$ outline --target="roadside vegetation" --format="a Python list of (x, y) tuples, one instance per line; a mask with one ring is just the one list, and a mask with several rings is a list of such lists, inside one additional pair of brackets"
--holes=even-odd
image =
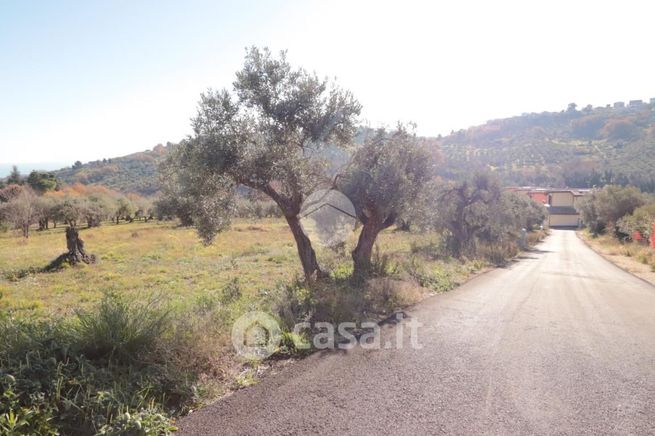
[(625, 187), (609, 185), (585, 198), (578, 205), (582, 218), (586, 225), (586, 238), (593, 241), (592, 246), (600, 247), (601, 251), (605, 252), (611, 255), (622, 255), (628, 257), (641, 264), (649, 266), (651, 270), (655, 272), (655, 244), (653, 243), (655, 219), (655, 197), (651, 194), (643, 193), (634, 187)]
[[(15, 171), (0, 191), (0, 214), (5, 232), (0, 233), (0, 370), (0, 431), (9, 434), (165, 434), (175, 426), (171, 419), (228, 391), (253, 383), (269, 362), (243, 362), (233, 355), (229, 332), (235, 319), (248, 311), (259, 310), (273, 314), (287, 330), (300, 320), (328, 322), (378, 320), (427, 296), (450, 290), (476, 272), (490, 266), (503, 266), (520, 251), (521, 236), (528, 245), (543, 237), (544, 207), (525, 197), (503, 191), (499, 180), (487, 173), (473, 174), (458, 182), (445, 181), (436, 176), (441, 156), (409, 126), (374, 130), (356, 128), (360, 105), (348, 91), (288, 64), (285, 56), (254, 48), (247, 51), (244, 67), (231, 89), (202, 94), (197, 116), (193, 120), (194, 134), (172, 148), (160, 166), (162, 194), (155, 199), (117, 192), (102, 186), (61, 185), (46, 174), (25, 179)], [(321, 248), (301, 226), (301, 206), (308, 195), (320, 188), (339, 189), (352, 201), (359, 225), (345, 242)], [(63, 263), (46, 273), (46, 266), (70, 246), (83, 246), (97, 262)], [(298, 340), (288, 330), (275, 357), (299, 357)]]

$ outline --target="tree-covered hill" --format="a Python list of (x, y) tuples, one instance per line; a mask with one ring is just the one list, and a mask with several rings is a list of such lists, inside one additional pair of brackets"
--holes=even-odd
[[(655, 192), (655, 105), (643, 103), (620, 107), (610, 106), (593, 108), (589, 106), (579, 110), (573, 105), (560, 112), (532, 113), (514, 117), (489, 121), (485, 124), (456, 132), (442, 138), (424, 138), (444, 157), (439, 170), (441, 176), (447, 179), (460, 179), (475, 171), (490, 170), (498, 175), (505, 184), (534, 185), (583, 188), (611, 184), (633, 184), (645, 191)], [(166, 146), (158, 145), (152, 150), (115, 158), (74, 165), (54, 172), (60, 181), (66, 183), (101, 184), (115, 190), (149, 195), (158, 192), (157, 165), (167, 153), (169, 142)], [(326, 153), (336, 170), (343, 167), (347, 158), (342, 150), (329, 148)], [(355, 140), (361, 142), (369, 129), (361, 129)]]
[(68, 184), (78, 183), (87, 184), (99, 184), (125, 193), (132, 192), (144, 195), (151, 195), (159, 190), (157, 175), (157, 166), (166, 154), (170, 143), (165, 146), (157, 145), (151, 150), (135, 153), (121, 157), (99, 160), (87, 163), (76, 162), (72, 167), (65, 168), (54, 172), (59, 181)]
[(488, 169), (498, 174), (505, 183), (579, 187), (599, 186), (611, 183), (633, 184), (647, 191), (655, 191), (655, 105), (643, 103), (633, 103), (623, 107), (619, 105), (593, 108), (588, 106), (579, 111), (572, 103), (566, 111), (533, 113), (510, 118), (493, 120), (483, 125), (455, 132), (439, 141), (446, 162), (441, 168), (441, 175), (447, 178), (459, 178), (473, 171)]

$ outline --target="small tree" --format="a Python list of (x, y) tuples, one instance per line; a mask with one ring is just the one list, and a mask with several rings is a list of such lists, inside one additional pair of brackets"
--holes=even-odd
[(524, 228), (527, 230), (531, 230), (545, 221), (547, 215), (547, 211), (543, 204), (537, 202), (525, 195), (512, 192), (506, 192), (502, 194), (503, 200), (503, 207), (508, 213), (516, 228)]
[(81, 212), (89, 228), (94, 227), (98, 227), (101, 225), (102, 221), (112, 217), (113, 206), (111, 200), (106, 195), (92, 194), (87, 197), (83, 202), (81, 206), (82, 208)]
[(135, 207), (135, 219), (142, 219), (146, 222), (152, 217), (153, 211), (153, 202), (149, 199), (140, 197), (134, 201)]
[(416, 135), (406, 130), (405, 126), (399, 126), (396, 131), (390, 132), (380, 129), (356, 151), (352, 163), (344, 175), (338, 179), (337, 185), (353, 202), (358, 218), (363, 224), (357, 245), (352, 253), (355, 275), (364, 275), (370, 268), (372, 251), (378, 235), (381, 231), (395, 224), (399, 216), (408, 209), (412, 208), (421, 191), (434, 173), (434, 163), (431, 153), (418, 142)]
[(453, 254), (458, 257), (462, 255), (474, 252), (477, 239), (485, 230), (487, 234), (494, 233), (489, 230), (489, 217), (494, 215), (493, 209), (501, 204), (502, 191), (498, 180), (487, 174), (476, 174), (472, 178), (443, 188), (437, 196), (437, 221), (436, 226), (446, 231), (448, 245)]
[[(206, 186), (206, 181), (200, 180), (198, 184), (193, 181), (194, 174), (193, 170), (187, 170), (188, 166), (184, 165), (182, 158), (173, 157), (182, 153), (181, 147), (185, 147), (184, 142), (176, 146), (171, 145), (169, 157), (161, 163), (159, 168), (161, 195), (155, 202), (155, 212), (159, 220), (177, 217), (181, 225), (186, 227), (193, 225), (195, 215), (198, 221), (199, 211), (194, 208), (198, 203), (197, 199), (202, 191), (197, 190)], [(219, 191), (223, 197), (223, 189), (218, 189), (216, 193), (209, 189), (209, 196), (219, 196)], [(218, 211), (219, 216), (226, 216), (225, 211)], [(229, 211), (229, 205), (226, 210)]]
[(23, 178), (18, 169), (16, 165), (14, 165), (10, 174), (7, 178), (6, 181), (7, 185), (9, 185), (14, 184), (19, 185), (23, 184)]
[(0, 203), (7, 202), (19, 196), (23, 190), (23, 186), (16, 184), (9, 184), (0, 190)]
[(614, 185), (607, 185), (602, 189), (591, 194), (583, 198), (578, 202), (577, 207), (586, 226), (595, 234), (602, 233), (608, 226), (613, 232), (619, 229), (615, 226), (621, 218), (627, 215), (632, 214), (635, 209), (647, 203), (647, 196), (633, 186), (625, 187)]
[(34, 191), (41, 194), (45, 193), (45, 192), (54, 190), (58, 187), (58, 182), (56, 178), (52, 173), (36, 171), (32, 171), (28, 177), (27, 182)]
[(116, 201), (113, 215), (116, 221), (116, 224), (119, 224), (120, 219), (131, 220), (135, 210), (134, 206), (130, 200), (125, 197), (119, 197)]
[(24, 188), (19, 195), (8, 202), (2, 205), (2, 214), (7, 222), (12, 224), (15, 228), (20, 230), (24, 238), (29, 238), (29, 229), (31, 225), (37, 223), (39, 216), (39, 210), (37, 202), (38, 198), (30, 188)]
[(43, 196), (37, 197), (38, 218), (39, 230), (47, 230), (49, 227), (49, 223), (55, 221), (56, 209), (57, 204), (54, 198)]
[(57, 201), (56, 205), (54, 207), (54, 220), (62, 222), (71, 227), (76, 229), (78, 221), (84, 219), (85, 211), (85, 206), (83, 201), (81, 198), (72, 196), (67, 196), (62, 199)]

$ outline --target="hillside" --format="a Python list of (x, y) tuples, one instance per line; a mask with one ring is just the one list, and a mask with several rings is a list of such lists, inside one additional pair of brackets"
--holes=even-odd
[[(560, 112), (531, 113), (509, 118), (493, 120), (483, 125), (461, 130), (445, 137), (429, 142), (440, 148), (445, 161), (439, 170), (441, 176), (447, 179), (459, 179), (475, 171), (492, 170), (507, 184), (586, 188), (612, 183), (623, 184), (634, 184), (644, 191), (655, 192), (655, 105), (642, 103), (624, 106), (589, 107), (579, 110), (573, 106)], [(166, 146), (158, 145), (152, 150), (115, 158), (96, 161), (55, 171), (56, 176), (65, 183), (102, 184), (116, 190), (150, 195), (158, 191), (157, 164), (166, 154)], [(343, 165), (344, 152), (330, 149), (327, 154), (336, 169)], [(355, 140), (362, 141), (364, 129)]]
[(578, 110), (572, 105), (565, 111), (524, 114), (520, 116), (490, 121), (483, 125), (455, 132), (439, 141), (446, 163), (441, 169), (441, 175), (447, 178), (459, 178), (473, 171), (488, 169), (496, 173), (508, 184), (589, 187), (613, 183), (625, 184), (630, 183), (650, 192), (655, 191), (655, 108), (652, 104), (634, 103), (624, 107), (618, 105)]
[(99, 160), (54, 171), (54, 173), (59, 180), (67, 184), (79, 183), (86, 184), (101, 184), (110, 188), (127, 193), (132, 192), (144, 195), (151, 195), (158, 191), (157, 166), (166, 154), (168, 145), (158, 145), (151, 150), (135, 153), (121, 157)]

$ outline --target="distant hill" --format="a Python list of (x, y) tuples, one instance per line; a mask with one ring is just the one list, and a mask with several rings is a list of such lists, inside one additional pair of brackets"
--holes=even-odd
[(633, 184), (649, 192), (655, 192), (655, 105), (638, 102), (634, 102), (624, 107), (620, 104), (604, 107), (578, 109), (572, 104), (566, 111), (525, 114), (521, 116), (490, 121), (483, 125), (456, 132), (438, 140), (446, 163), (440, 170), (444, 178), (460, 178), (477, 170), (491, 170), (500, 176), (506, 184), (582, 187), (600, 186), (608, 183)]
[[(25, 175), (29, 174), (32, 170), (45, 171), (51, 171), (56, 170), (62, 167), (66, 163), (62, 162), (34, 162), (32, 163), (20, 163), (16, 165), (21, 174)], [(0, 178), (3, 178), (9, 175), (14, 165), (15, 164), (0, 164)]]
[(144, 195), (152, 195), (158, 191), (157, 168), (158, 163), (165, 157), (169, 143), (165, 146), (160, 144), (148, 151), (140, 152), (121, 157), (99, 160), (62, 169), (53, 172), (59, 180), (67, 184), (81, 183), (86, 184), (100, 184), (125, 193), (132, 192)]
[[(593, 108), (589, 106), (579, 110), (573, 105), (560, 112), (531, 113), (509, 118), (493, 120), (483, 125), (461, 130), (441, 138), (426, 138), (427, 143), (439, 148), (444, 160), (439, 170), (441, 176), (447, 179), (459, 179), (476, 171), (491, 171), (498, 175), (505, 184), (587, 188), (611, 183), (636, 185), (644, 191), (655, 192), (655, 104), (633, 103), (624, 106), (618, 105)], [(169, 143), (165, 146), (159, 145), (152, 150), (115, 158), (96, 161), (55, 171), (55, 175), (65, 183), (101, 184), (116, 190), (150, 195), (158, 191), (157, 165), (167, 154)], [(344, 165), (348, 155), (341, 150), (329, 148), (325, 152), (336, 171)], [(360, 143), (368, 130), (362, 129), (355, 140)]]

